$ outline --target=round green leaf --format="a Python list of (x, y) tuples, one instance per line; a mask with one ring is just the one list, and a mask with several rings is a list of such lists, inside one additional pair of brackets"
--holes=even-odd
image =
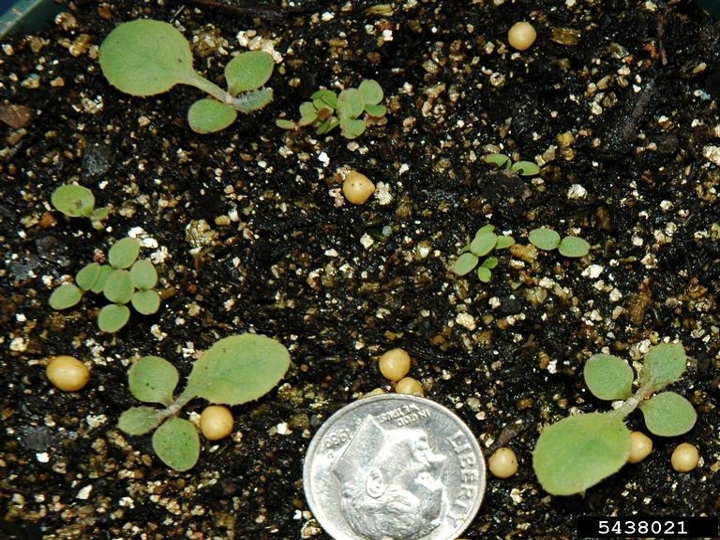
[(158, 410), (150, 407), (141, 406), (143, 407), (133, 407), (123, 412), (120, 417), (118, 423), (118, 427), (124, 432), (130, 435), (142, 435), (149, 432), (160, 424), (161, 420)]
[(171, 418), (161, 425), (154, 433), (152, 439), (153, 448), (160, 459), (171, 468), (180, 471), (190, 470), (197, 462), (200, 454), (200, 442), (198, 433), (194, 425), (187, 420), (179, 418)]
[(654, 391), (659, 390), (679, 380), (686, 368), (687, 358), (683, 347), (681, 343), (661, 343), (651, 348), (645, 356), (643, 363), (643, 368), (640, 379), (641, 387), (645, 388), (650, 391)]
[(470, 251), (479, 258), (487, 254), (495, 248), (499, 237), (492, 232), (483, 232), (475, 235), (470, 245)]
[(528, 237), (531, 244), (542, 250), (549, 251), (556, 249), (560, 243), (561, 237), (555, 230), (543, 227), (531, 230)]
[(491, 279), (492, 277), (491, 270), (488, 268), (484, 266), (480, 266), (477, 270), (477, 275), (480, 281), (484, 283), (488, 283)]
[(137, 258), (140, 250), (140, 244), (135, 238), (125, 237), (114, 244), (109, 250), (108, 255), (109, 264), (115, 269), (121, 269), (130, 268)]
[(376, 119), (381, 118), (385, 116), (387, 112), (387, 107), (383, 105), (379, 105), (365, 104), (365, 112), (371, 117)]
[(220, 404), (235, 405), (257, 399), (272, 389), (281, 379), (289, 367), (290, 358), (288, 350), (279, 342), (266, 336), (254, 334), (245, 334), (227, 337), (216, 342), (194, 365), (188, 379), (188, 394), (204, 398), (212, 403)]
[(237, 119), (237, 111), (232, 107), (213, 99), (205, 98), (197, 101), (192, 104), (188, 111), (188, 121), (191, 129), (197, 133), (203, 134), (212, 133), (223, 130), (232, 124)]
[(570, 417), (548, 427), (541, 433), (533, 454), (533, 466), (538, 479), (545, 490), (554, 495), (570, 495), (578, 493), (592, 486), (621, 469), (626, 462), (630, 452), (631, 442), (630, 432), (619, 416), (605, 413), (590, 413)]
[(109, 333), (114, 333), (118, 331), (129, 321), (130, 315), (130, 310), (126, 305), (110, 304), (103, 307), (98, 314), (98, 327), (103, 331)]
[[(328, 107), (333, 110), (337, 109), (338, 96), (334, 91), (326, 89), (320, 89), (322, 90), (315, 91), (310, 97), (313, 101), (312, 105), (317, 109)], [(301, 114), (302, 112), (302, 104), (301, 107)]]
[(128, 373), (129, 388), (134, 397), (143, 402), (152, 403), (158, 403), (168, 406), (173, 402), (173, 393), (179, 381), (179, 375), (177, 370), (171, 363), (164, 359), (156, 356), (144, 356), (131, 366)]
[(193, 73), (193, 57), (187, 40), (173, 25), (161, 21), (141, 19), (119, 25), (106, 37), (99, 49), (99, 61), (103, 73), (110, 83), (123, 92), (137, 96), (147, 96), (167, 91), (177, 84), (182, 83), (193, 77), (188, 75)]
[(108, 277), (103, 288), (103, 295), (110, 301), (117, 304), (126, 304), (131, 300), (134, 290), (129, 270), (113, 270)]
[(499, 235), (497, 237), (497, 242), (494, 249), (507, 249), (515, 244), (515, 239), (509, 236)]
[(694, 426), (697, 419), (697, 414), (691, 403), (685, 398), (677, 393), (668, 391), (660, 393), (641, 403), (639, 407), (643, 414), (648, 430), (657, 436), (671, 437), (681, 435), (689, 431)]
[(460, 276), (466, 275), (476, 267), (478, 262), (478, 257), (471, 253), (467, 252), (460, 255), (456, 261), (453, 267), (453, 272)]
[(615, 400), (626, 399), (632, 395), (632, 383), (634, 379), (634, 373), (628, 362), (616, 356), (605, 354), (595, 354), (587, 361), (584, 368), (584, 381), (594, 396), (604, 400)]
[(499, 259), (496, 257), (488, 257), (482, 262), (481, 266), (487, 269), (491, 270), (495, 268), (496, 268), (499, 263)]
[(130, 269), (130, 274), (132, 282), (135, 288), (143, 290), (148, 290), (154, 288), (157, 283), (158, 277), (155, 267), (149, 259), (143, 259), (135, 262)]
[(88, 217), (92, 215), (95, 203), (95, 199), (91, 190), (83, 186), (75, 185), (64, 185), (57, 188), (51, 195), (51, 203), (60, 212), (70, 217)]
[[(366, 125), (364, 121), (359, 119), (345, 118), (339, 121), (342, 136), (347, 139), (354, 139), (363, 134), (366, 129)], [(330, 130), (335, 125), (336, 124), (331, 124)]]
[(109, 276), (114, 272), (113, 268), (108, 265), (101, 265), (99, 273), (91, 289), (91, 292), (98, 294), (102, 292), (106, 281)]
[(582, 257), (588, 254), (590, 249), (590, 244), (585, 240), (581, 238), (573, 236), (566, 236), (561, 241), (558, 247), (558, 250), (561, 255), (571, 258), (577, 258)]
[(361, 81), (358, 89), (363, 96), (364, 104), (367, 105), (376, 105), (380, 103), (384, 96), (382, 88), (378, 82), (371, 79)]
[(344, 90), (339, 94), (337, 104), (337, 114), (340, 119), (356, 119), (363, 113), (365, 104), (363, 95), (357, 88), (350, 88), (345, 90)]
[(76, 282), (79, 287), (85, 291), (91, 290), (100, 276), (102, 266), (98, 263), (94, 262), (86, 265), (76, 274)]
[(144, 315), (150, 315), (156, 313), (160, 307), (161, 301), (159, 294), (154, 290), (147, 290), (145, 291), (138, 291), (134, 293), (131, 299), (131, 302), (135, 310)]
[(66, 283), (55, 289), (49, 299), (49, 305), (56, 310), (61, 310), (69, 308), (80, 302), (84, 291), (74, 284)]
[(540, 169), (536, 163), (527, 161), (518, 161), (512, 165), (510, 170), (514, 173), (519, 174), (523, 176), (534, 176), (540, 173)]
[(262, 51), (250, 51), (238, 55), (231, 60), (225, 67), (225, 75), (228, 85), (228, 90), (231, 95), (235, 96), (241, 93), (261, 87), (270, 79), (274, 66), (274, 61), (271, 55)]

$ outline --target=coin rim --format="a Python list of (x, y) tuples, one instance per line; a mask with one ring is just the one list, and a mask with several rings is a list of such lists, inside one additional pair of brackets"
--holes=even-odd
[[(337, 540), (348, 540), (347, 534), (331, 521), (324, 522), (327, 512), (318, 513), (315, 508), (323, 508), (312, 492), (311, 486), (313, 482), (311, 469), (312, 457), (316, 452), (322, 438), (337, 418), (343, 417), (355, 409), (375, 402), (396, 400), (405, 401), (412, 401), (442, 410), (454, 418), (469, 439), (480, 457), (479, 462), (479, 468), (482, 472), (478, 491), (479, 495), (466, 520), (446, 537), (438, 540), (455, 540), (466, 530), (475, 519), (484, 499), (487, 483), (487, 465), (485, 457), (475, 436), (463, 419), (450, 409), (432, 400), (422, 397), (405, 394), (384, 394), (375, 396), (363, 397), (342, 407), (327, 418), (313, 436), (304, 457), (303, 472), (303, 489), (309, 506), (314, 518), (320, 525), (325, 532)], [(430, 534), (418, 539), (431, 538)], [(334, 533), (339, 533), (343, 537), (336, 537)], [(352, 535), (359, 540), (364, 538)]]

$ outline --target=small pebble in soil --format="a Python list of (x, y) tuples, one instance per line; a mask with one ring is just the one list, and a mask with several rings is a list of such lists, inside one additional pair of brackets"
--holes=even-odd
[(523, 21), (514, 24), (508, 31), (508, 42), (513, 48), (519, 51), (525, 51), (535, 42), (537, 35), (536, 31), (530, 23)]
[(52, 358), (46, 369), (46, 374), (51, 383), (57, 388), (63, 391), (72, 392), (78, 391), (85, 387), (89, 380), (90, 376), (89, 369), (81, 361), (74, 357), (66, 355), (60, 355)]
[(634, 431), (631, 434), (631, 447), (629, 456), (627, 461), (632, 464), (638, 463), (645, 459), (652, 451), (653, 447), (653, 443), (651, 439), (642, 432)]
[(227, 407), (215, 405), (210, 405), (205, 408), (201, 414), (200, 419), (200, 428), (203, 435), (207, 440), (214, 441), (222, 439), (231, 434), (234, 426), (234, 420), (231, 412)]
[(395, 388), (395, 391), (400, 394), (405, 394), (417, 396), (422, 397), (424, 396), (424, 392), (421, 382), (413, 378), (409, 377), (405, 377), (398, 381)]
[(352, 170), (345, 174), (342, 189), (343, 193), (346, 199), (351, 203), (360, 205), (366, 202), (375, 191), (375, 186), (371, 180), (366, 176), (356, 171)]
[(693, 470), (698, 465), (699, 459), (698, 449), (693, 445), (689, 443), (682, 443), (676, 447), (671, 457), (671, 463), (674, 470), (678, 472), (688, 472)]
[(391, 381), (399, 381), (408, 374), (411, 366), (411, 359), (408, 353), (403, 348), (395, 348), (384, 353), (379, 360), (379, 367), (380, 371), (384, 377)]
[(495, 477), (502, 478), (507, 478), (517, 473), (518, 467), (518, 463), (516, 455), (512, 449), (508, 447), (502, 447), (495, 451), (488, 460), (488, 466), (490, 471)]

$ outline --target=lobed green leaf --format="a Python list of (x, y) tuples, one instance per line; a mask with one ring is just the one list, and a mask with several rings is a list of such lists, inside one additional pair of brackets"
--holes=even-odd
[(662, 389), (680, 379), (686, 368), (687, 359), (684, 348), (681, 343), (661, 343), (651, 348), (645, 356), (643, 363), (643, 368), (640, 378), (640, 383), (641, 387), (652, 392)]
[(628, 362), (616, 356), (607, 354), (595, 354), (586, 363), (583, 370), (585, 382), (593, 395), (604, 400), (617, 400), (629, 398), (632, 394), (632, 383), (634, 379), (634, 373)]
[(203, 398), (215, 404), (236, 405), (257, 399), (272, 389), (281, 379), (289, 367), (290, 357), (286, 348), (279, 342), (266, 336), (254, 334), (245, 334), (227, 337), (216, 342), (200, 359), (195, 362), (188, 378), (187, 394)]
[(171, 418), (162, 424), (154, 433), (152, 439), (153, 448), (160, 459), (168, 466), (179, 471), (185, 471), (190, 469), (197, 463), (200, 453), (200, 442), (197, 430), (193, 424), (187, 420), (179, 418)]
[(155, 429), (161, 423), (162, 418), (157, 409), (150, 407), (143, 406), (139, 407), (133, 407), (123, 412), (120, 417), (118, 423), (118, 427), (124, 432), (130, 435), (143, 435)]
[(172, 25), (165, 22), (147, 19), (140, 19), (118, 25), (105, 39), (99, 48), (99, 61), (103, 74), (111, 84), (123, 92), (137, 96), (149, 96), (167, 91), (177, 84), (186, 82), (193, 77), (193, 59), (189, 44), (182, 34)]
[(691, 403), (685, 398), (677, 393), (668, 391), (660, 393), (641, 403), (639, 407), (643, 414), (648, 430), (657, 436), (671, 437), (684, 434), (692, 429), (697, 419), (697, 414)]
[(161, 357), (153, 356), (146, 356), (141, 358), (130, 367), (128, 374), (129, 388), (134, 397), (143, 402), (150, 403), (159, 403), (168, 407), (173, 401), (173, 393), (179, 381), (179, 375), (177, 369), (169, 362)]
[(234, 123), (237, 117), (237, 112), (233, 107), (210, 98), (204, 98), (194, 102), (189, 109), (187, 117), (189, 125), (194, 132), (201, 134), (205, 134), (214, 133), (222, 130)]
[(592, 486), (621, 469), (626, 462), (630, 452), (631, 442), (630, 432), (619, 416), (605, 413), (590, 413), (566, 418), (548, 427), (541, 433), (533, 454), (533, 466), (538, 479), (545, 490), (554, 495), (570, 495), (578, 493)]
[(233, 58), (225, 67), (224, 72), (228, 86), (228, 90), (231, 95), (235, 96), (241, 93), (256, 89), (262, 87), (271, 77), (274, 67), (274, 61), (271, 55), (262, 51), (248, 51), (240, 54)]

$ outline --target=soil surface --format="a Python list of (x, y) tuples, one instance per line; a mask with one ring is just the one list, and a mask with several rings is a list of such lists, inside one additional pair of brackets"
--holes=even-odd
[[(376, 388), (392, 391), (375, 362), (384, 350), (403, 346), (414, 359), (411, 375), (422, 382), (426, 397), (455, 410), (477, 436), (487, 456), (500, 444), (512, 447), (521, 461), (518, 474), (503, 480), (490, 477), (483, 506), (464, 538), (573, 538), (580, 515), (716, 515), (720, 506), (720, 327), (717, 292), (720, 285), (720, 112), (720, 27), (693, 2), (414, 0), (378, 3), (313, 1), (256, 3), (221, 1), (76, 2), (45, 32), (5, 38), (0, 55), (0, 93), (4, 114), (12, 104), (30, 115), (0, 126), (0, 293), (1, 357), (0, 537), (16, 539), (186, 538), (271, 539), (328, 538), (313, 519), (302, 492), (302, 464), (311, 436), (334, 411)], [(692, 400), (699, 417), (693, 430), (678, 438), (654, 438), (654, 453), (577, 496), (554, 498), (541, 489), (532, 469), (532, 451), (542, 428), (573, 413), (610, 409), (588, 393), (581, 370), (589, 355), (604, 351), (637, 361), (650, 343), (681, 340), (691, 360), (687, 373), (672, 389)], [(185, 377), (197, 356), (220, 337), (252, 331), (276, 338), (291, 350), (293, 364), (280, 386), (260, 400), (233, 408), (236, 424), (232, 438), (204, 445), (199, 463), (186, 473), (169, 470), (152, 452), (150, 436), (130, 437), (117, 430), (118, 416), (136, 402), (127, 389), (127, 367), (140, 356), (157, 355), (172, 361)], [(108, 85), (99, 68), (96, 49), (114, 26), (140, 16), (175, 22), (193, 45), (196, 69), (221, 84), (223, 65), (254, 36), (271, 41), (279, 61), (270, 81), (276, 101), (217, 135), (197, 135), (188, 128), (185, 111), (201, 94), (188, 86), (146, 99), (123, 94)], [(58, 313), (47, 306), (52, 290), (129, 233), (142, 238), (156, 259), (165, 298), (156, 316), (137, 315), (116, 335), (102, 334), (95, 323), (102, 297), (90, 295), (78, 307)], [(371, 78), (381, 83), (390, 110), (386, 120), (355, 140), (277, 128), (275, 118), (298, 119), (298, 106), (321, 86), (338, 90)], [(587, 239), (593, 246), (586, 258), (568, 259), (555, 252), (502, 251), (490, 283), (452, 273), (452, 263), (477, 229), (487, 223), (526, 246), (528, 230), (543, 226)], [(104, 230), (94, 230), (88, 219), (67, 219), (48, 203), (54, 188), (73, 181), (93, 189), (98, 205), (113, 207)], [(61, 393), (44, 376), (48, 356), (71, 353), (91, 367), (91, 383), (79, 393)], [(364, 206), (343, 202), (336, 174), (347, 166), (372, 178), (379, 190)], [(498, 175), (482, 159), (492, 151), (540, 163), (541, 173), (532, 178)], [(669, 466), (673, 447), (686, 440), (698, 446), (702, 462), (694, 471), (680, 475)], [(507, 46), (507, 29), (521, 19), (535, 24), (538, 40), (525, 52)], [(645, 430), (640, 413), (632, 413), (629, 427)], [(202, 399), (183, 410), (185, 418), (203, 409)]]

